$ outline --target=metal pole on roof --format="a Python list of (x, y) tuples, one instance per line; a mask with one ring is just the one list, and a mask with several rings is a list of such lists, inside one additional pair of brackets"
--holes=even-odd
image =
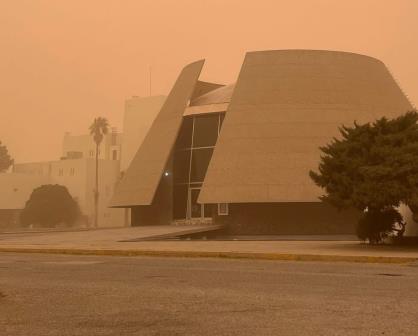
[(150, 65), (149, 67), (149, 94), (150, 98), (152, 94), (152, 69)]

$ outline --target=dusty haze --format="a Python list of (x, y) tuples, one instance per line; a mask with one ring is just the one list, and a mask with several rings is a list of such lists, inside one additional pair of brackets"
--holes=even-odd
[(300, 48), (305, 49), (327, 49), (357, 52), (376, 57), (385, 62), (413, 103), (418, 104), (418, 0), (364, 0), (360, 1), (310, 0), (303, 1), (257, 0), (135, 0), (71, 0), (66, 1), (46, 0), (2, 0), (0, 4), (0, 117), (0, 138), (8, 147), (17, 162), (56, 159), (60, 156), (61, 141), (64, 132), (85, 133), (92, 119), (98, 115), (107, 117), (112, 125), (121, 127), (124, 100), (132, 95), (149, 96), (148, 68), (153, 68), (152, 94), (167, 94), (182, 67), (187, 63), (202, 58), (208, 60), (201, 78), (222, 83), (234, 82), (246, 51), (254, 50)]

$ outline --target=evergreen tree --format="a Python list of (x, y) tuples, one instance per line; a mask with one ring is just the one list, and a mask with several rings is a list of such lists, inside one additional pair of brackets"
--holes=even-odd
[(318, 168), (319, 172), (310, 171), (310, 176), (316, 184), (324, 189), (326, 193), (321, 199), (341, 209), (353, 207), (365, 213), (359, 222), (358, 233), (359, 237), (374, 243), (380, 242), (383, 238), (392, 232), (402, 235), (404, 231), (404, 223), (401, 215), (395, 210), (402, 202), (411, 206), (412, 210), (417, 203), (418, 181), (418, 115), (417, 111), (413, 111), (394, 119), (381, 118), (374, 122), (361, 125), (355, 122), (353, 127), (341, 126), (340, 131), (341, 135), (339, 139), (334, 138), (331, 143), (321, 148), (323, 154)]

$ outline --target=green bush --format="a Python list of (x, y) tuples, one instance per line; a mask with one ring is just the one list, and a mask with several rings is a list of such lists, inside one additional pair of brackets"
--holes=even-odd
[(418, 115), (417, 111), (412, 111), (393, 119), (381, 118), (372, 123), (361, 124), (355, 123), (352, 127), (344, 126), (340, 127), (340, 136), (325, 146), (320, 148), (322, 156), (317, 172), (310, 171), (310, 176), (317, 185), (324, 189), (325, 193), (320, 199), (340, 209), (353, 208), (365, 213), (359, 223), (358, 233), (360, 238), (369, 239), (371, 243), (379, 242), (393, 230), (399, 237), (404, 233), (404, 224), (399, 224), (401, 228), (394, 230), (394, 222), (403, 223), (401, 215), (395, 210), (402, 203), (412, 206), (418, 203)]
[(20, 220), (23, 226), (28, 226), (32, 225), (44, 227), (54, 227), (59, 224), (72, 225), (81, 215), (79, 207), (77, 203), (70, 194), (65, 186), (57, 185), (44, 185), (34, 189), (21, 214)]
[(402, 231), (402, 235), (405, 228), (405, 224), (401, 215), (396, 209), (392, 208), (388, 208), (380, 211), (368, 211), (363, 214), (359, 221), (357, 229), (357, 234), (360, 239), (365, 240), (369, 240), (370, 243), (375, 244), (380, 242), (387, 237), (392, 234), (398, 234)]

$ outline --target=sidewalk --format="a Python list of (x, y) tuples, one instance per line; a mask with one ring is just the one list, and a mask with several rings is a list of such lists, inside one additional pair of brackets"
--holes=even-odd
[(20, 234), (0, 234), (0, 252), (62, 253), (67, 254), (84, 254), (130, 256), (134, 255), (153, 256), (247, 258), (257, 259), (320, 261), (376, 262), (393, 263), (402, 263), (418, 261), (418, 247), (382, 246), (372, 246), (354, 241), (209, 241), (127, 241), (151, 236), (171, 234), (201, 228), (197, 227), (149, 226), (147, 227), (124, 228), (76, 232), (53, 232)]

